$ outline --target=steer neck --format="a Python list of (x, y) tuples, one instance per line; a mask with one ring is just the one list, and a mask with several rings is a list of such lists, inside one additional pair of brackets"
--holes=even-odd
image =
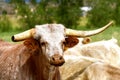
[(49, 79), (47, 80), (60, 80), (60, 76), (59, 67), (51, 66), (50, 68), (49, 75)]

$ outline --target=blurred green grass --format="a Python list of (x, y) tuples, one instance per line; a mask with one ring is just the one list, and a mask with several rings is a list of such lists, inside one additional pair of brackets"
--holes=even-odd
[(96, 41), (104, 40), (108, 40), (112, 38), (112, 37), (117, 39), (118, 41), (119, 46), (120, 44), (120, 27), (112, 26), (110, 27), (106, 30), (101, 33), (91, 37), (93, 42)]
[[(92, 42), (103, 40), (107, 40), (112, 38), (113, 37), (117, 39), (118, 41), (119, 46), (120, 44), (120, 26), (116, 27), (117, 26), (110, 26), (109, 28), (101, 33), (97, 34), (98, 35), (91, 36), (92, 40)], [(22, 31), (15, 31), (9, 32), (11, 31), (7, 32), (0, 32), (0, 39), (4, 39), (2, 40), (13, 42), (11, 40), (11, 36), (20, 32)], [(88, 28), (87, 30), (89, 30)], [(81, 28), (81, 30), (82, 30), (82, 29)]]
[(2, 39), (6, 41), (13, 42), (11, 40), (11, 36), (20, 32), (21, 31), (11, 31), (13, 32), (8, 31), (10, 32), (0, 32), (0, 39)]

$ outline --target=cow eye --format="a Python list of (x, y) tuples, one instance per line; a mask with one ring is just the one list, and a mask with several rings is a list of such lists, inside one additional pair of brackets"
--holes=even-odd
[(62, 41), (62, 45), (63, 49), (66, 43), (66, 41)]
[(66, 42), (64, 39), (63, 41), (60, 42), (64, 45)]
[(41, 44), (42, 46), (47, 44), (47, 42), (41, 42)]
[(64, 44), (67, 42), (65, 41), (61, 42)]

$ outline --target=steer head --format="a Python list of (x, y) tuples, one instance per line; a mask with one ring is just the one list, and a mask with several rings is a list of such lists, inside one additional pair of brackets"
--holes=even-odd
[[(74, 46), (80, 41), (76, 38), (79, 37), (85, 37), (89, 36), (94, 35), (101, 32), (107, 28), (108, 26), (112, 24), (112, 22), (107, 25), (99, 29), (91, 31), (78, 31), (70, 29), (65, 28), (62, 24), (48, 24), (40, 25), (36, 25), (35, 28), (28, 30), (19, 34), (17, 34), (13, 36), (12, 35), (12, 40), (15, 41), (20, 41), (25, 40), (29, 38), (31, 38), (35, 40), (36, 42), (37, 40), (36, 44), (38, 45), (37, 49), (38, 47), (41, 51), (41, 54), (44, 54), (51, 65), (58, 66), (60, 66), (65, 62), (63, 56), (64, 50), (66, 50), (66, 48), (69, 48)], [(25, 46), (26, 45), (30, 44), (29, 45), (33, 44), (32, 40), (30, 43), (30, 41), (28, 42), (24, 42)], [(33, 46), (28, 48), (34, 48), (34, 45), (31, 45)]]

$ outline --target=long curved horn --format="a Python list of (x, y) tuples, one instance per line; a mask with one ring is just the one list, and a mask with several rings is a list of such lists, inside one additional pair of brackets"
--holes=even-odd
[(113, 21), (109, 22), (108, 24), (101, 28), (95, 30), (89, 31), (82, 31), (70, 29), (66, 29), (66, 35), (68, 36), (72, 36), (83, 37), (87, 37), (98, 34), (99, 33), (100, 33), (106, 29), (112, 24), (113, 24)]
[(12, 41), (16, 42), (17, 41), (21, 41), (31, 37), (33, 37), (33, 36), (35, 33), (35, 29), (33, 28), (31, 29), (18, 34), (12, 36)]

